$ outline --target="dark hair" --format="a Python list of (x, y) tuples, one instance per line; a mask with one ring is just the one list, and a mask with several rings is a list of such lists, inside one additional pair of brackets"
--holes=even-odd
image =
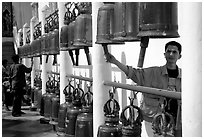
[(12, 59), (14, 63), (18, 63), (19, 61), (19, 55), (14, 55), (13, 54)]
[(2, 61), (2, 65), (6, 65), (8, 62), (9, 61), (5, 59), (3, 60)]
[(170, 45), (176, 46), (178, 49), (180, 55), (182, 47), (181, 44), (175, 41), (171, 41), (167, 43), (166, 42), (165, 49), (166, 52), (167, 47)]

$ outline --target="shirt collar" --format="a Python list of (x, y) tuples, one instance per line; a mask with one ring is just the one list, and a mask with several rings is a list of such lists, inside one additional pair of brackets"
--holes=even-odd
[[(166, 65), (165, 65), (161, 67), (162, 71), (162, 75), (168, 75), (167, 69)], [(179, 74), (177, 78), (181, 78), (181, 68), (178, 68), (179, 72)]]

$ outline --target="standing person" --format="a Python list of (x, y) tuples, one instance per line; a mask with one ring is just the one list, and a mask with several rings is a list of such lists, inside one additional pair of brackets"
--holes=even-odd
[[(164, 55), (166, 60), (166, 64), (163, 66), (158, 67), (158, 66), (140, 69), (133, 68), (132, 66), (127, 66), (119, 62), (114, 56), (109, 53), (104, 55), (106, 56), (105, 57), (106, 61), (114, 64), (120, 68), (126, 75), (127, 77), (131, 79), (136, 83), (141, 86), (151, 87), (154, 88), (163, 89), (171, 91), (176, 91), (181, 92), (181, 69), (176, 65), (177, 60), (181, 58), (181, 46), (178, 42), (174, 41), (169, 41), (165, 46), (165, 51)], [(153, 132), (151, 123), (152, 123), (153, 118), (157, 113), (160, 110), (158, 109), (160, 104), (164, 103), (164, 97), (148, 94), (143, 93), (143, 99), (141, 103), (141, 108), (143, 112), (143, 115), (145, 123), (145, 127), (149, 136), (153, 136)], [(166, 98), (168, 105), (165, 109), (168, 112), (174, 116), (174, 121), (176, 121), (178, 102), (174, 99)]]
[(10, 85), (9, 82), (9, 71), (7, 65), (8, 64), (8, 60), (4, 59), (2, 62), (2, 91), (3, 105), (5, 105), (5, 107), (6, 111), (10, 111), (9, 106), (9, 92), (8, 90)]
[(25, 73), (29, 73), (33, 70), (32, 69), (33, 62), (31, 62), (31, 66), (32, 67), (28, 68), (24, 65), (19, 63), (19, 57), (18, 55), (14, 55), (13, 57), (12, 55), (12, 59), (14, 63), (10, 66), (10, 76), (11, 88), (14, 96), (13, 105), (12, 116), (17, 117), (22, 115), (20, 114), (24, 114), (25, 113), (21, 111), (21, 106), (23, 94), (25, 91), (24, 87), (26, 86)]

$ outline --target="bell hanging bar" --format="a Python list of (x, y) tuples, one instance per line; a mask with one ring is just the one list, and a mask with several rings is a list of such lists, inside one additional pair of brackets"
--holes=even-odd
[(153, 88), (141, 86), (130, 85), (121, 83), (112, 82), (108, 81), (104, 81), (103, 84), (109, 86), (115, 86), (115, 87), (124, 89), (136, 91), (140, 92), (145, 93), (156, 95), (167, 97), (172, 98), (179, 99), (180, 101), (181, 97), (181, 92), (177, 92), (171, 91), (160, 89)]
[(80, 76), (75, 76), (77, 75), (68, 74), (70, 75), (66, 75), (66, 77), (71, 78), (73, 78), (86, 81), (93, 82), (93, 78), (89, 78)]

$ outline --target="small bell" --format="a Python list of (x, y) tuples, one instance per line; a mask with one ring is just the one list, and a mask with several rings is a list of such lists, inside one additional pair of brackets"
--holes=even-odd
[(159, 137), (174, 137), (175, 127), (174, 119), (172, 115), (167, 112), (165, 112), (165, 104), (161, 104), (161, 111), (156, 114), (153, 119), (152, 124), (152, 128), (154, 131), (154, 136)]
[(121, 125), (119, 123), (119, 112), (120, 108), (119, 103), (112, 97), (114, 96), (113, 92), (109, 91), (110, 99), (105, 103), (104, 108), (105, 123), (104, 124), (99, 126), (98, 131), (98, 135), (96, 136), (101, 137), (121, 137), (122, 135), (121, 129)]
[[(142, 123), (141, 123), (143, 120), (142, 112), (139, 107), (138, 107), (133, 104), (134, 100), (134, 98), (130, 98), (129, 96), (130, 101), (130, 105), (125, 107), (122, 111), (121, 114), (120, 120), (122, 121), (122, 136), (125, 137), (141, 137), (141, 131)], [(125, 115), (125, 113), (129, 108), (129, 116), (128, 119)]]

